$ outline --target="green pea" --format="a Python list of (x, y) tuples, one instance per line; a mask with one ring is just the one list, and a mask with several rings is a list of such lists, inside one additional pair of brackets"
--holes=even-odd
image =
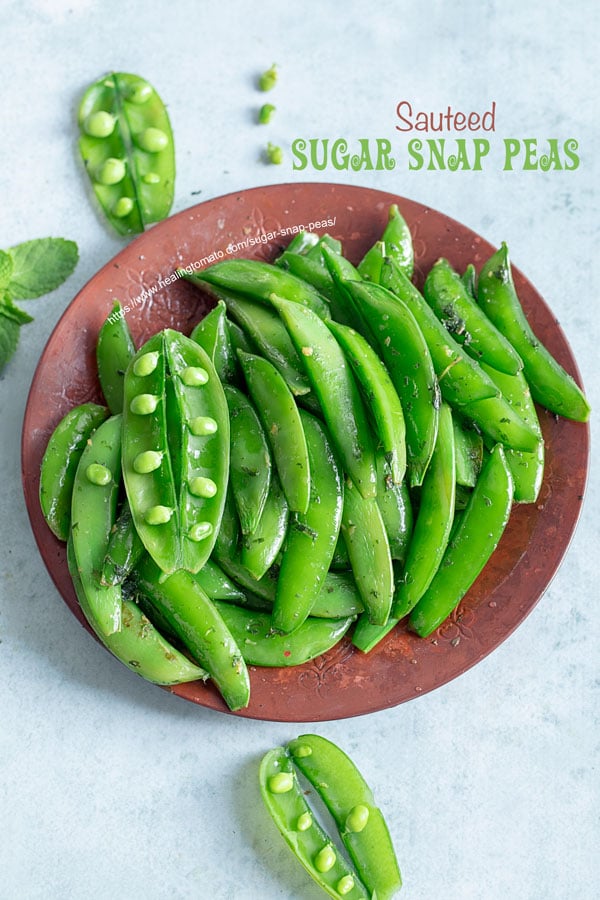
[(207, 383), (209, 379), (208, 373), (203, 367), (189, 366), (184, 368), (181, 374), (181, 379), (184, 385), (190, 387), (197, 386), (201, 386)]
[(217, 492), (217, 485), (213, 480), (207, 477), (197, 476), (190, 480), (189, 485), (189, 489), (192, 494), (199, 497), (210, 498), (215, 496)]
[(211, 417), (205, 416), (198, 416), (190, 420), (188, 424), (190, 430), (194, 436), (198, 436), (211, 435), (216, 433), (218, 429), (217, 421)]
[(169, 139), (166, 133), (159, 128), (150, 127), (141, 132), (137, 137), (137, 143), (142, 149), (148, 152), (155, 153), (159, 152), (167, 147)]
[(213, 533), (213, 525), (209, 522), (201, 522), (193, 525), (188, 534), (190, 539), (195, 542), (200, 542)]
[(307, 745), (302, 744), (293, 747), (293, 756), (299, 758), (310, 756), (312, 753), (312, 748)]
[(341, 878), (337, 884), (336, 888), (339, 894), (343, 896), (347, 895), (353, 890), (355, 883), (354, 878), (350, 875), (346, 875)]
[(92, 137), (102, 138), (111, 135), (114, 129), (116, 120), (111, 114), (105, 111), (99, 111), (90, 115), (86, 120), (84, 126), (85, 132)]
[(345, 826), (347, 832), (356, 833), (363, 831), (369, 819), (369, 808), (361, 804), (358, 804), (351, 810), (346, 819)]
[(283, 162), (283, 151), (280, 147), (269, 142), (266, 149), (266, 153), (267, 159), (269, 163), (278, 165)]
[(114, 157), (109, 157), (98, 170), (96, 180), (100, 183), (107, 186), (117, 184), (125, 177), (126, 171), (125, 161)]
[(127, 97), (128, 101), (138, 105), (144, 104), (150, 97), (153, 90), (150, 84), (144, 81), (140, 81), (129, 93)]
[(154, 372), (158, 364), (159, 354), (156, 350), (146, 353), (137, 358), (133, 366), (133, 371), (136, 376), (140, 377), (144, 377)]
[(103, 486), (110, 484), (112, 477), (110, 470), (106, 466), (92, 462), (86, 469), (86, 476), (89, 482), (96, 485)]
[(160, 183), (161, 178), (159, 174), (155, 172), (148, 172), (143, 176), (142, 181), (146, 184), (152, 184), (152, 185)]
[(294, 785), (294, 778), (292, 773), (286, 772), (280, 772), (270, 778), (268, 782), (269, 789), (272, 793), (277, 794), (286, 793), (292, 789)]
[(113, 207), (113, 214), (118, 218), (123, 218), (131, 212), (134, 206), (134, 202), (132, 198), (128, 197), (121, 197), (115, 204)]
[(273, 104), (265, 103), (261, 108), (258, 115), (258, 120), (259, 124), (267, 124), (271, 121), (272, 116), (276, 109)]
[(336, 859), (336, 854), (332, 846), (328, 844), (319, 851), (315, 858), (315, 867), (319, 873), (323, 873), (328, 872), (335, 865)]
[(308, 830), (311, 826), (313, 821), (311, 816), (309, 812), (304, 812), (299, 816), (296, 827), (298, 831), (303, 832)]
[(138, 415), (148, 415), (153, 413), (156, 409), (160, 398), (152, 394), (139, 394), (132, 399), (129, 407), (131, 412)]
[(258, 83), (258, 86), (261, 91), (268, 91), (274, 88), (277, 81), (277, 70), (275, 62), (270, 68), (260, 75)]
[(133, 468), (136, 473), (141, 474), (148, 474), (156, 470), (160, 467), (162, 459), (162, 453), (157, 451), (146, 451), (137, 455), (133, 462)]
[(173, 510), (168, 507), (160, 505), (156, 505), (148, 509), (144, 515), (145, 522), (149, 525), (154, 525), (165, 524), (169, 522), (173, 514)]

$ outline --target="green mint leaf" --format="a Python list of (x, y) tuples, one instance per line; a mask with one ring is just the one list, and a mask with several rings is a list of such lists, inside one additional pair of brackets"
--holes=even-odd
[(27, 241), (8, 249), (13, 265), (13, 269), (7, 289), (12, 299), (23, 300), (39, 297), (54, 290), (62, 284), (74, 270), (78, 260), (78, 249), (75, 242), (59, 238), (46, 238)]
[(33, 317), (18, 307), (14, 305), (9, 295), (5, 293), (5, 297), (0, 297), (0, 313), (7, 318), (10, 319), (20, 325), (26, 324), (33, 321)]
[(15, 352), (19, 340), (20, 330), (20, 325), (12, 319), (5, 316), (1, 308), (0, 310), (0, 370), (3, 368)]
[(8, 284), (12, 275), (13, 267), (12, 257), (6, 252), (0, 249), (0, 292), (4, 291)]

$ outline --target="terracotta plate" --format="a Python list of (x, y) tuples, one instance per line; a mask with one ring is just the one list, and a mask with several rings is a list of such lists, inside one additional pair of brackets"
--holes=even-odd
[[(66, 568), (64, 547), (52, 536), (42, 517), (37, 500), (40, 462), (49, 436), (60, 419), (74, 404), (101, 400), (94, 359), (97, 334), (115, 298), (131, 307), (126, 319), (138, 344), (166, 325), (188, 332), (209, 307), (211, 302), (184, 280), (168, 281), (176, 267), (190, 264), (203, 267), (218, 258), (245, 257), (272, 259), (289, 241), (294, 226), (312, 224), (318, 232), (328, 231), (343, 242), (346, 253), (355, 263), (382, 232), (390, 203), (397, 202), (412, 230), (417, 258), (417, 284), (439, 256), (444, 254), (461, 272), (471, 260), (479, 267), (494, 249), (471, 230), (440, 213), (395, 195), (358, 187), (322, 183), (282, 185), (253, 189), (208, 201), (168, 219), (133, 241), (90, 280), (63, 314), (42, 355), (31, 388), (23, 426), (22, 460), (24, 491), (34, 534), (49, 572), (69, 608), (84, 624)], [(251, 669), (252, 695), (250, 707), (237, 715), (259, 719), (286, 721), (332, 720), (389, 708), (445, 684), (485, 657), (515, 629), (542, 596), (565, 553), (577, 521), (585, 485), (588, 456), (588, 427), (540, 412), (547, 449), (547, 468), (539, 503), (516, 508), (497, 551), (454, 615), (430, 638), (422, 641), (399, 626), (370, 655), (363, 655), (346, 639), (326, 655), (295, 669)], [(541, 296), (517, 270), (515, 282), (534, 330), (568, 371), (579, 379), (576, 365), (563, 334)], [(226, 712), (226, 707), (211, 685), (195, 683), (174, 688), (172, 692), (203, 706)]]

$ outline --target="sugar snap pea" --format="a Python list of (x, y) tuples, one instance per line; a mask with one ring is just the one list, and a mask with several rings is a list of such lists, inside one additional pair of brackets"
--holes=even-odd
[(517, 451), (535, 452), (538, 444), (538, 439), (534, 425), (525, 421), (501, 394), (498, 396), (472, 402), (463, 406), (460, 411), (465, 417), (475, 423), (492, 442), (497, 442)]
[(226, 574), (213, 559), (209, 559), (199, 572), (193, 574), (194, 579), (211, 600), (243, 601), (245, 595), (240, 589)]
[(231, 450), (230, 481), (243, 535), (255, 532), (264, 508), (269, 490), (271, 478), (271, 457), (268, 444), (256, 410), (248, 398), (239, 390), (232, 386), (225, 386), (225, 393), (230, 415)]
[(231, 383), (235, 381), (237, 365), (235, 356), (231, 341), (229, 328), (226, 316), (226, 307), (223, 301), (219, 300), (216, 305), (195, 327), (190, 336), (192, 340), (199, 344), (209, 357), (219, 377), (222, 382)]
[(360, 262), (357, 268), (360, 275), (364, 280), (373, 282), (377, 284), (380, 284), (381, 271), (385, 257), (385, 243), (382, 241), (378, 241), (370, 248)]
[(499, 392), (495, 385), (485, 374), (478, 365), (453, 338), (438, 319), (417, 288), (413, 285), (393, 259), (387, 258), (382, 270), (382, 285), (390, 290), (406, 304), (415, 318), (427, 344), (438, 380), (443, 399), (455, 407), (477, 400), (497, 396)]
[(100, 640), (112, 654), (131, 670), (146, 680), (156, 684), (166, 686), (206, 679), (209, 673), (191, 661), (165, 639), (132, 600), (123, 600), (120, 630), (108, 635), (104, 633), (88, 600), (88, 595), (83, 587), (73, 549), (73, 543), (70, 535), (67, 545), (67, 559), (69, 570), (80, 606), (88, 622)]
[(230, 603), (216, 601), (215, 605), (237, 643), (247, 665), (269, 667), (288, 667), (300, 665), (323, 654), (340, 641), (349, 628), (354, 619), (350, 617), (339, 619), (309, 618), (291, 634), (279, 634), (273, 631), (270, 614), (234, 605)]
[(502, 446), (498, 443), (490, 453), (458, 525), (452, 536), (438, 570), (428, 588), (412, 611), (409, 620), (409, 627), (421, 637), (426, 637), (434, 631), (455, 608), (469, 589), (493, 553), (508, 522), (513, 498), (513, 483)]
[(152, 86), (139, 76), (117, 72), (104, 76), (87, 89), (79, 106), (78, 119), (80, 130), (79, 148), (96, 196), (110, 223), (118, 233), (124, 235), (142, 232), (148, 224), (162, 220), (168, 215), (173, 201), (175, 170), (173, 135), (165, 106)]
[(308, 451), (299, 411), (292, 394), (279, 372), (269, 361), (258, 356), (239, 352), (239, 357), (249, 392), (262, 423), (289, 507), (292, 512), (307, 513), (310, 496), (310, 473)]
[(477, 300), (477, 273), (474, 264), (470, 263), (466, 268), (461, 278), (462, 281), (467, 293), (472, 299)]
[(266, 754), (262, 759), (259, 772), (259, 780), (262, 799), (273, 821), (291, 850), (310, 875), (328, 895), (336, 900), (369, 900), (371, 895), (354, 870), (334, 848), (331, 839), (318, 822), (312, 809), (307, 803), (290, 758), (283, 747), (277, 747)]
[(71, 517), (71, 502), (76, 470), (87, 441), (95, 429), (107, 418), (109, 411), (104, 407), (94, 403), (85, 403), (70, 410), (57, 425), (48, 442), (41, 464), (39, 497), (41, 509), (48, 526), (59, 540), (66, 541), (69, 533)]
[(71, 516), (71, 530), (74, 555), (83, 591), (87, 599), (87, 607), (94, 622), (94, 628), (104, 635), (110, 635), (121, 630), (122, 599), (120, 585), (102, 585), (100, 577), (111, 531), (115, 522), (118, 495), (121, 478), (121, 415), (108, 418), (91, 435), (80, 458), (73, 486)]
[(248, 705), (250, 694), (250, 685), (248, 672), (239, 648), (219, 612), (191, 573), (180, 570), (163, 579), (161, 571), (149, 556), (144, 556), (136, 571), (136, 585), (152, 606), (156, 608), (199, 665), (206, 669), (231, 710), (238, 710)]
[(454, 270), (446, 259), (442, 258), (436, 262), (427, 275), (424, 286), (424, 295), (427, 301), (445, 327), (451, 332), (457, 342), (463, 345), (469, 354), (478, 360), (483, 360), (497, 370), (513, 375), (523, 368), (522, 360), (509, 342), (493, 324), (467, 291), (459, 275)]
[(190, 275), (183, 272), (186, 279), (203, 287), (210, 285), (250, 297), (268, 303), (272, 293), (309, 308), (322, 318), (328, 317), (329, 313), (328, 305), (318, 292), (310, 285), (290, 273), (262, 261), (243, 259), (231, 259), (215, 263), (206, 269), (197, 271)]
[[(481, 434), (473, 428), (467, 428), (458, 420), (458, 416), (453, 416), (454, 439), (456, 458), (456, 483), (461, 486), (470, 488), (474, 487), (481, 469), (483, 456), (483, 442)], [(485, 368), (492, 378), (495, 371), (490, 367)]]
[(354, 303), (364, 317), (368, 319), (382, 357), (401, 402), (406, 428), (407, 461), (411, 486), (417, 486), (421, 484), (431, 457), (436, 438), (440, 400), (438, 384), (430, 353), (421, 331), (410, 309), (397, 297), (378, 285), (365, 282), (347, 282), (346, 287)]
[(553, 412), (577, 421), (587, 421), (590, 411), (589, 405), (582, 391), (572, 378), (554, 358), (535, 335), (525, 316), (514, 285), (507, 246), (504, 242), (500, 248), (485, 264), (480, 273), (478, 287), (478, 300), (485, 313), (500, 331), (510, 342), (523, 360), (523, 371), (529, 385), (534, 400)]
[(275, 561), (284, 541), (287, 530), (289, 515), (289, 508), (277, 474), (274, 470), (271, 475), (269, 489), (263, 509), (255, 529), (251, 532), (244, 534), (242, 544), (241, 562), (258, 581)]
[(376, 457), (378, 484), (377, 501), (388, 538), (392, 560), (404, 562), (413, 527), (413, 515), (409, 491), (404, 481), (400, 484), (394, 483), (387, 460), (382, 452), (378, 450)]
[(342, 519), (343, 497), (342, 475), (323, 425), (308, 413), (301, 411), (300, 415), (308, 449), (310, 472), (310, 500), (306, 514), (296, 513), (291, 519), (287, 538), (280, 564), (272, 622), (274, 629), (288, 633), (298, 628), (310, 613), (321, 590), (334, 553)]
[(363, 336), (351, 328), (328, 320), (327, 325), (340, 344), (362, 389), (367, 407), (370, 409), (375, 430), (388, 460), (394, 483), (399, 484), (403, 481), (406, 469), (406, 430), (402, 406), (396, 390), (387, 370), (376, 353)]
[(448, 406), (444, 403), (441, 408), (438, 434), (433, 455), (421, 489), (420, 504), (407, 554), (403, 576), (398, 583), (391, 615), (399, 620), (414, 607), (431, 582), (439, 566), (448, 542), (454, 515), (455, 503), (456, 459), (454, 434), (452, 415)]
[(385, 247), (387, 255), (393, 259), (409, 280), (412, 278), (414, 267), (414, 250), (411, 232), (397, 205), (392, 203), (389, 210), (388, 222), (382, 234), (381, 240)]
[(385, 625), (390, 613), (394, 589), (392, 561), (387, 533), (380, 509), (376, 498), (364, 498), (348, 478), (344, 486), (344, 495), (342, 521), (341, 527), (355, 579), (367, 614), (372, 624)]
[(534, 503), (537, 499), (543, 481), (545, 461), (545, 446), (537, 414), (528, 384), (522, 372), (514, 376), (506, 375), (482, 364), (485, 369), (501, 390), (503, 396), (511, 407), (516, 411), (522, 420), (534, 430), (537, 436), (536, 449), (531, 453), (505, 448), (506, 460), (512, 475), (514, 487), (514, 501), (521, 503)]
[(271, 301), (281, 316), (299, 353), (302, 357), (309, 380), (322, 408), (325, 420), (344, 469), (350, 476), (360, 492), (366, 497), (376, 495), (376, 478), (373, 445), (365, 408), (349, 365), (338, 343), (324, 322), (313, 311), (272, 294)]
[(99, 333), (96, 348), (96, 356), (99, 379), (103, 394), (111, 413), (118, 414), (123, 411), (124, 376), (128, 365), (135, 352), (135, 346), (128, 326), (123, 314), (121, 304), (117, 301), (113, 305), (111, 312), (102, 326)]
[(111, 530), (102, 569), (101, 580), (103, 584), (111, 585), (122, 584), (132, 571), (145, 551), (144, 547), (135, 528), (130, 508), (126, 499), (121, 509), (120, 513)]
[(288, 749), (295, 765), (315, 788), (333, 817), (343, 842), (370, 896), (382, 900), (388, 900), (396, 894), (402, 884), (398, 863), (387, 825), (380, 809), (375, 805), (372, 791), (351, 759), (336, 745), (319, 735), (303, 734), (288, 744)]

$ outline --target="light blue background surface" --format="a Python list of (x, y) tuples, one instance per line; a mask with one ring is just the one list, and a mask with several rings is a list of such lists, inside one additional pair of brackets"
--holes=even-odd
[[(82, 258), (66, 286), (29, 306), (37, 321), (23, 329), (19, 352), (0, 377), (2, 518), (0, 637), (0, 896), (4, 900), (164, 900), (211, 897), (215, 900), (315, 900), (322, 895), (288, 853), (261, 808), (256, 783), (256, 763), (267, 749), (298, 734), (302, 726), (249, 722), (199, 709), (138, 680), (89, 638), (62, 602), (39, 559), (28, 523), (19, 480), (19, 434), (29, 385), (42, 348), (65, 306), (89, 278), (123, 246), (103, 227), (75, 155), (74, 111), (83, 88), (109, 68), (138, 72), (150, 80), (168, 103), (176, 140), (178, 171), (174, 211), (229, 191), (279, 181), (330, 179), (394, 191), (449, 213), (496, 244), (507, 239), (516, 262), (554, 309), (576, 354), (593, 407), (600, 411), (598, 299), (598, 4), (467, 2), (219, 3), (34, 0), (2, 4), (0, 187), (0, 247), (47, 234), (76, 238)], [(598, 739), (598, 476), (593, 464), (583, 516), (565, 561), (542, 602), (512, 637), (491, 656), (455, 682), (403, 706), (363, 718), (322, 724), (315, 729), (343, 746), (363, 769), (386, 813), (402, 866), (405, 900), (592, 900), (599, 892), (597, 743)], [(406, 143), (394, 130), (396, 105), (402, 98), (425, 110), (498, 108), (493, 161), (480, 173), (408, 172), (405, 159), (393, 172), (293, 173), (288, 146), (295, 137), (389, 137), (400, 150)], [(501, 138), (577, 138), (582, 163), (576, 172), (501, 172)], [(279, 109), (268, 129), (253, 124), (256, 110), (265, 97), (255, 90), (255, 75), (277, 60), (281, 82), (269, 97)], [(260, 162), (260, 151), (269, 138), (288, 150), (279, 168)]]

